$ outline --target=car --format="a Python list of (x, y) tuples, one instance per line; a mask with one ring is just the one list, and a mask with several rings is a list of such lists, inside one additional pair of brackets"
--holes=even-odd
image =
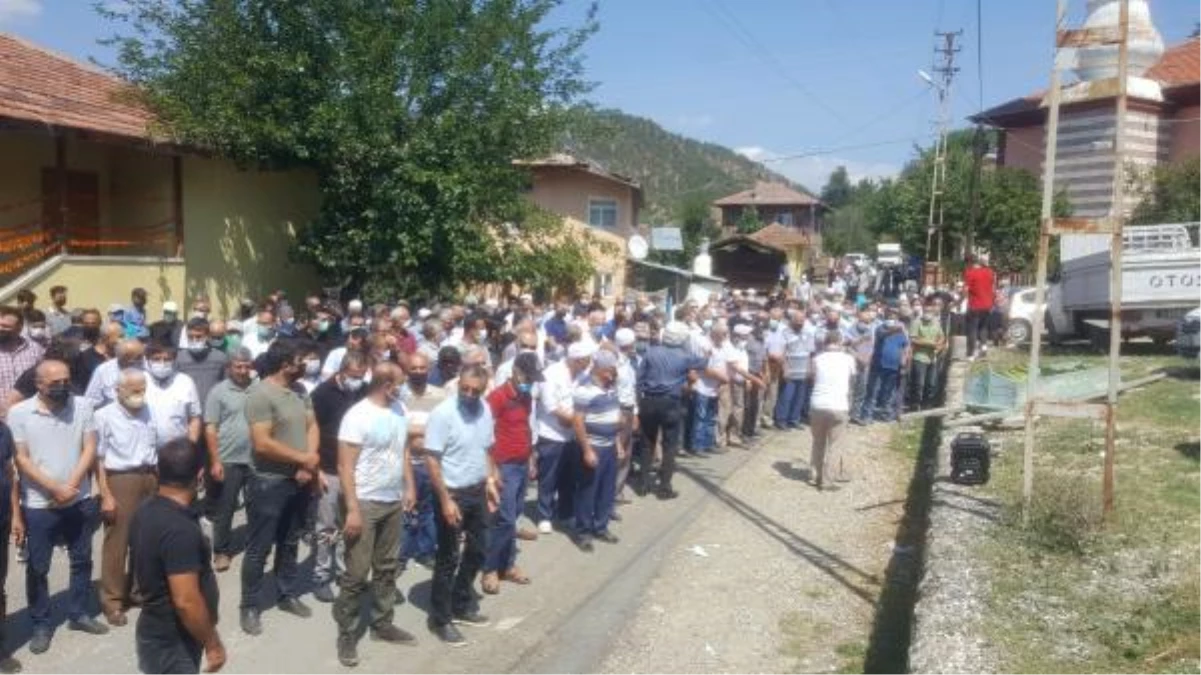
[(858, 252), (854, 252), (850, 253), (847, 253), (844, 257), (847, 262), (855, 266), (856, 269), (862, 269), (866, 264), (870, 262), (870, 258), (866, 253)]
[(1033, 334), (1033, 327), (1037, 313), (1045, 311), (1045, 303), (1040, 307), (1036, 306), (1036, 289), (1031, 288), (1018, 291), (1012, 294), (1010, 301), (1006, 333), (1008, 341), (1015, 345), (1021, 345), (1030, 341)]
[(1179, 320), (1175, 339), (1177, 353), (1186, 358), (1197, 359), (1201, 350), (1201, 307), (1192, 310)]

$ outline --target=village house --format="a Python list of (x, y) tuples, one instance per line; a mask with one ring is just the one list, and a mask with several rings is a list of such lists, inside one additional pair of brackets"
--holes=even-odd
[(152, 114), (130, 101), (127, 83), (96, 69), (6, 34), (0, 34), (0, 301), (9, 302), (19, 289), (29, 287), (42, 298), (49, 298), (48, 288), (60, 284), (69, 287), (71, 306), (104, 308), (111, 302), (128, 302), (129, 289), (140, 286), (148, 289), (150, 314), (157, 315), (164, 301), (186, 303), (200, 294), (209, 296), (218, 315), (232, 314), (242, 297), (259, 297), (275, 287), (298, 293), (317, 287), (313, 270), (288, 260), (296, 229), (314, 217), (318, 209), (316, 176), (304, 171), (279, 172), (242, 170), (232, 163), (171, 144), (155, 133)]
[(542, 159), (518, 162), (530, 169), (531, 181), (527, 197), (544, 209), (561, 216), (570, 232), (586, 233), (602, 246), (592, 246), (595, 271), (592, 280), (585, 288), (598, 298), (610, 301), (623, 296), (627, 285), (627, 264), (626, 247), (628, 239), (639, 231), (639, 214), (643, 199), (641, 187), (636, 181), (605, 169), (594, 163), (563, 153), (558, 153)]
[[(710, 245), (714, 274), (726, 278), (733, 287), (770, 291), (783, 279), (796, 280), (803, 273), (819, 266), (822, 262), (821, 233), (825, 206), (820, 200), (779, 183), (757, 182), (755, 187), (716, 200), (712, 205), (721, 212), (720, 222), (726, 236)], [(753, 233), (737, 233), (737, 225), (747, 212), (753, 213), (763, 227)]]

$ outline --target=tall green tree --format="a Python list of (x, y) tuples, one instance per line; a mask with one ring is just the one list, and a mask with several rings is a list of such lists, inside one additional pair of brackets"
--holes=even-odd
[(752, 205), (743, 207), (736, 223), (736, 229), (739, 234), (752, 234), (763, 228), (765, 225), (759, 215), (757, 208)]
[(1176, 163), (1156, 167), (1149, 175), (1137, 176), (1133, 178), (1134, 187), (1142, 193), (1142, 199), (1131, 214), (1131, 222), (1137, 224), (1151, 224), (1181, 222), (1191, 222), (1201, 220), (1201, 191), (1198, 187), (1201, 182), (1201, 162), (1196, 156)]
[(173, 139), (231, 157), (246, 166), (278, 168), (304, 167), (317, 172), (322, 199), (319, 216), (300, 233), (295, 257), (316, 266), (329, 283), (340, 283), (373, 299), (417, 291), (448, 292), (465, 283), (499, 281), (534, 272), (494, 236), (501, 227), (518, 241), (528, 232), (543, 246), (539, 256), (550, 268), (579, 271), (582, 241), (548, 236), (521, 196), (529, 175), (512, 160), (540, 156), (554, 149), (567, 123), (570, 108), (588, 91), (578, 54), (595, 27), (595, 6), (579, 28), (548, 28), (548, 16), (561, 0), (135, 0), (126, 0), (118, 10), (100, 9), (121, 26), (110, 42), (118, 49), (117, 73), (133, 82)]
[(830, 209), (837, 209), (851, 201), (854, 189), (851, 183), (845, 166), (839, 165), (831, 174), (821, 193), (821, 199)]

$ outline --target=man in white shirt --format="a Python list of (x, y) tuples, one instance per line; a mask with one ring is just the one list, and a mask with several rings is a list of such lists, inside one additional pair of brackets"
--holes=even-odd
[(127, 369), (142, 367), (145, 348), (141, 341), (133, 338), (120, 341), (116, 347), (116, 358), (107, 360), (95, 368), (84, 395), (95, 411), (116, 400), (118, 384), (121, 372)]
[(356, 630), (358, 626), (362, 594), (367, 592), (369, 574), (371, 595), (369, 627), (373, 639), (394, 644), (414, 644), (415, 637), (394, 625), (394, 579), (397, 571), (403, 513), (412, 509), (416, 493), (408, 443), (408, 422), (400, 399), (405, 378), (399, 366), (390, 362), (381, 362), (374, 367), (369, 391), (364, 399), (353, 406), (342, 419), (338, 434), (338, 475), (345, 507), (346, 571), (341, 579), (341, 590), (332, 610), (338, 627), (337, 650), (339, 661), (346, 667), (357, 666)]
[(728, 382), (728, 360), (723, 348), (729, 330), (723, 323), (712, 327), (710, 347), (707, 356), (707, 368), (695, 382), (692, 389), (692, 409), (693, 421), (690, 452), (694, 455), (702, 455), (720, 451), (717, 444), (718, 399), (721, 387)]
[(841, 482), (848, 480), (842, 457), (836, 453), (836, 443), (847, 422), (851, 397), (851, 384), (855, 376), (857, 366), (855, 358), (842, 347), (843, 337), (839, 331), (828, 331), (824, 337), (824, 350), (812, 359), (813, 381), (810, 422), (813, 439), (810, 462), (813, 483), (820, 491), (830, 468), (834, 469), (834, 480)]
[(146, 400), (155, 429), (157, 446), (161, 447), (171, 440), (185, 436), (194, 443), (199, 441), (201, 430), (201, 406), (194, 381), (186, 374), (175, 372), (175, 348), (153, 343), (147, 349), (147, 374)]
[(725, 407), (719, 420), (719, 427), (723, 432), (719, 438), (719, 442), (738, 447), (745, 447), (749, 441), (744, 434), (748, 383), (761, 387), (765, 385), (757, 375), (749, 372), (749, 357), (746, 347), (747, 340), (752, 331), (750, 324), (741, 323), (734, 327), (734, 338), (726, 343), (725, 350), (729, 379), (729, 385), (724, 387), (721, 396), (721, 402)]
[(535, 448), (538, 479), (538, 525), (540, 534), (549, 534), (552, 530), (552, 519), (556, 516), (565, 521), (573, 517), (574, 473), (579, 447), (574, 442), (574, 419), (573, 394), (576, 383), (588, 369), (595, 349), (590, 343), (576, 342), (569, 347), (566, 360), (551, 365), (544, 372), (545, 381), (540, 384), (536, 404), (537, 423)]
[(261, 309), (255, 317), (247, 321), (244, 328), (244, 335), (241, 345), (250, 350), (253, 357), (257, 359), (261, 355), (265, 353), (276, 337), (277, 329), (274, 313), (268, 309)]
[(127, 624), (126, 611), (129, 604), (126, 569), (130, 520), (138, 506), (156, 491), (157, 442), (155, 426), (146, 403), (147, 377), (142, 370), (130, 368), (120, 373), (116, 403), (105, 407), (95, 413), (97, 440), (97, 475), (101, 500), (100, 511), (104, 526), (101, 573), (101, 604), (104, 615), (110, 625), (121, 626)]

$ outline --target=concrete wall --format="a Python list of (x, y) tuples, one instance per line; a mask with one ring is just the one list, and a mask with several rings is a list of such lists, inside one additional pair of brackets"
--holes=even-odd
[(532, 172), (532, 190), (527, 196), (542, 208), (568, 218), (572, 218), (585, 224), (589, 222), (589, 198), (613, 199), (617, 201), (617, 231), (626, 231), (637, 226), (637, 212), (634, 189), (627, 185), (577, 169), (554, 167), (535, 167)]
[(97, 308), (103, 313), (111, 303), (129, 304), (131, 290), (136, 287), (146, 288), (148, 295), (147, 310), (152, 321), (161, 318), (162, 303), (171, 299), (181, 304), (185, 285), (185, 266), (182, 260), (164, 258), (116, 256), (63, 256), (48, 264), (43, 272), (26, 278), (0, 295), (0, 302), (11, 303), (15, 301), (16, 290), (23, 287), (31, 288), (39, 299), (39, 306), (48, 303), (51, 287), (62, 284), (68, 288), (68, 307)]
[(234, 313), (242, 296), (260, 298), (275, 288), (284, 288), (294, 300), (319, 287), (318, 279), (311, 267), (290, 262), (289, 252), (298, 229), (306, 225), (317, 213), (319, 206), (316, 176), (310, 173), (243, 171), (228, 161), (186, 156), (183, 162), (183, 186), (184, 256), (187, 267), (186, 300), (202, 294), (210, 297), (215, 315), (223, 317)]

